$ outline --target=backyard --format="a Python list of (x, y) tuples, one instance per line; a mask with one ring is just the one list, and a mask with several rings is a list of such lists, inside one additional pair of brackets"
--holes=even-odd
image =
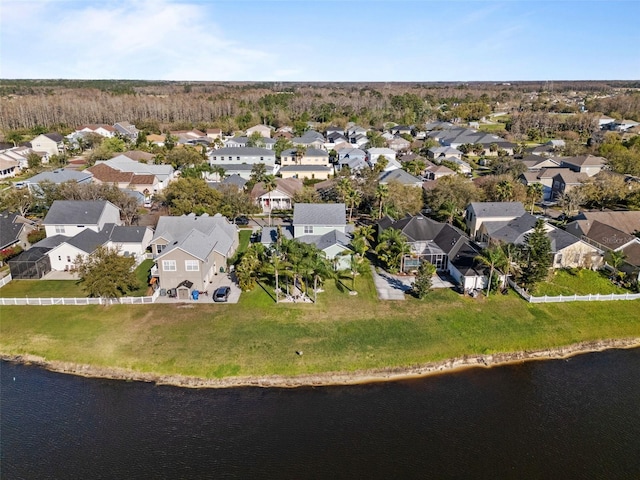
[[(423, 302), (410, 297), (400, 302), (378, 301), (370, 273), (356, 278), (357, 295), (353, 296), (340, 282), (328, 281), (316, 304), (275, 304), (269, 288), (257, 287), (243, 294), (239, 304), (172, 304), (97, 306), (1, 307), (0, 352), (11, 355), (33, 354), (44, 358), (107, 367), (119, 367), (148, 373), (216, 378), (230, 376), (293, 375), (328, 372), (348, 372), (390, 367), (405, 367), (466, 355), (541, 349), (600, 339), (640, 337), (639, 301), (601, 302), (575, 302), (559, 304), (528, 304), (514, 293), (472, 299), (445, 289), (431, 292)], [(304, 351), (304, 356), (296, 355), (295, 351)]]
[(552, 296), (565, 295), (612, 294), (620, 294), (629, 293), (629, 291), (613, 284), (609, 279), (607, 273), (603, 271), (594, 271), (587, 269), (565, 269), (555, 271), (551, 277), (546, 281), (538, 284), (533, 292), (533, 296)]

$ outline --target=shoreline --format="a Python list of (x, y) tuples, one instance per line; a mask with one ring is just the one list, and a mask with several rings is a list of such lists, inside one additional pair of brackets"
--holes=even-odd
[(127, 381), (134, 381), (186, 388), (209, 389), (220, 389), (246, 387), (275, 388), (290, 388), (357, 385), (415, 379), (475, 368), (488, 368), (539, 360), (559, 360), (582, 354), (598, 352), (611, 349), (631, 349), (640, 347), (640, 338), (627, 338), (585, 342), (581, 342), (565, 346), (546, 349), (479, 355), (471, 355), (414, 366), (404, 367), (396, 367), (348, 372), (330, 372), (319, 374), (306, 374), (288, 377), (279, 375), (235, 377), (211, 379), (178, 375), (164, 375), (140, 372), (118, 367), (100, 367), (61, 361), (49, 361), (36, 355), (9, 355), (0, 353), (0, 360), (26, 365), (33, 365), (55, 372), (93, 378)]

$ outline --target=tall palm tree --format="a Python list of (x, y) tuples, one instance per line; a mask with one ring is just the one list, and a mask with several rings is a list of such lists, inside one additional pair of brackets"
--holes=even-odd
[(498, 202), (499, 201), (507, 201), (512, 198), (513, 194), (513, 185), (507, 180), (502, 180), (497, 184), (495, 189)]
[(355, 189), (350, 189), (347, 193), (345, 200), (348, 202), (350, 211), (349, 216), (349, 222), (353, 221), (352, 220), (353, 211), (356, 205), (360, 203), (362, 197), (359, 191)]
[(531, 201), (531, 209), (530, 213), (533, 214), (535, 203), (541, 199), (543, 191), (543, 185), (540, 183), (532, 183), (527, 186), (527, 196)]
[(379, 220), (382, 216), (383, 206), (385, 201), (389, 198), (389, 190), (387, 185), (383, 184), (378, 184), (376, 188), (375, 194), (375, 198), (379, 201), (378, 216)]
[(442, 203), (438, 212), (441, 216), (446, 218), (447, 222), (452, 225), (454, 220), (456, 216), (460, 214), (460, 210), (457, 204), (452, 200), (447, 200)]
[(307, 151), (307, 147), (302, 145), (298, 145), (297, 147), (296, 145), (295, 156), (295, 160), (296, 164), (300, 165), (303, 157), (306, 155)]
[(392, 228), (387, 228), (380, 234), (378, 244), (375, 250), (378, 257), (385, 265), (390, 270), (397, 270), (402, 267), (401, 262), (403, 256), (411, 251), (410, 247), (404, 235), (401, 230)]
[(272, 201), (271, 192), (277, 188), (276, 179), (274, 175), (265, 175), (263, 182), (265, 190), (268, 192), (269, 204), (269, 226), (273, 225), (272, 224), (271, 219), (271, 213), (273, 209)]
[(475, 259), (484, 265), (488, 266), (490, 269), (490, 274), (488, 283), (486, 296), (488, 297), (490, 293), (491, 284), (493, 276), (494, 271), (496, 270), (496, 266), (504, 262), (504, 253), (499, 246), (489, 246), (480, 253)]

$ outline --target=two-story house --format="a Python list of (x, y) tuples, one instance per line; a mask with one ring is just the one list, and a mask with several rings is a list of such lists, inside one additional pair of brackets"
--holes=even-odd
[(326, 151), (311, 147), (304, 149), (294, 148), (283, 151), (281, 155), (281, 167), (279, 172), (283, 178), (305, 178), (327, 180), (333, 171), (330, 165), (328, 153)]
[(471, 239), (480, 240), (478, 237), (478, 232), (483, 222), (488, 221), (502, 221), (506, 222), (521, 216), (525, 213), (524, 207), (521, 202), (472, 202), (467, 207), (465, 211), (465, 216), (466, 226)]
[(46, 236), (51, 237), (57, 235), (63, 235), (68, 237), (72, 237), (85, 230), (88, 229), (98, 232), (107, 224), (112, 224), (121, 225), (120, 212), (119, 208), (110, 202), (105, 200), (95, 201), (55, 200), (51, 206), (42, 223), (45, 228)]
[(213, 216), (189, 214), (177, 217), (169, 216), (160, 216), (151, 244), (151, 248), (157, 264), (152, 270), (152, 275), (157, 279), (156, 284), (163, 289), (177, 289), (178, 298), (188, 299), (190, 290), (207, 290), (215, 275), (226, 272), (228, 260), (232, 257), (237, 249), (239, 241), (237, 227), (229, 222), (227, 218), (219, 214)]

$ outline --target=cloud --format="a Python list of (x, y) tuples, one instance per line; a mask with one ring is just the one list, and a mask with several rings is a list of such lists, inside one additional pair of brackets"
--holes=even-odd
[[(15, 27), (19, 22), (22, 28), (9, 28), (2, 35), (2, 42), (6, 47), (1, 62), (1, 75), (6, 78), (122, 78), (181, 80), (235, 80), (255, 77), (257, 71), (274, 61), (272, 55), (257, 48), (248, 47), (234, 40), (218, 26), (215, 9), (212, 5), (179, 3), (168, 0), (119, 1), (99, 3), (38, 1), (32, 2), (17, 2), (9, 0), (3, 8), (3, 31), (6, 24)], [(19, 53), (12, 47), (18, 45), (20, 49)]]

